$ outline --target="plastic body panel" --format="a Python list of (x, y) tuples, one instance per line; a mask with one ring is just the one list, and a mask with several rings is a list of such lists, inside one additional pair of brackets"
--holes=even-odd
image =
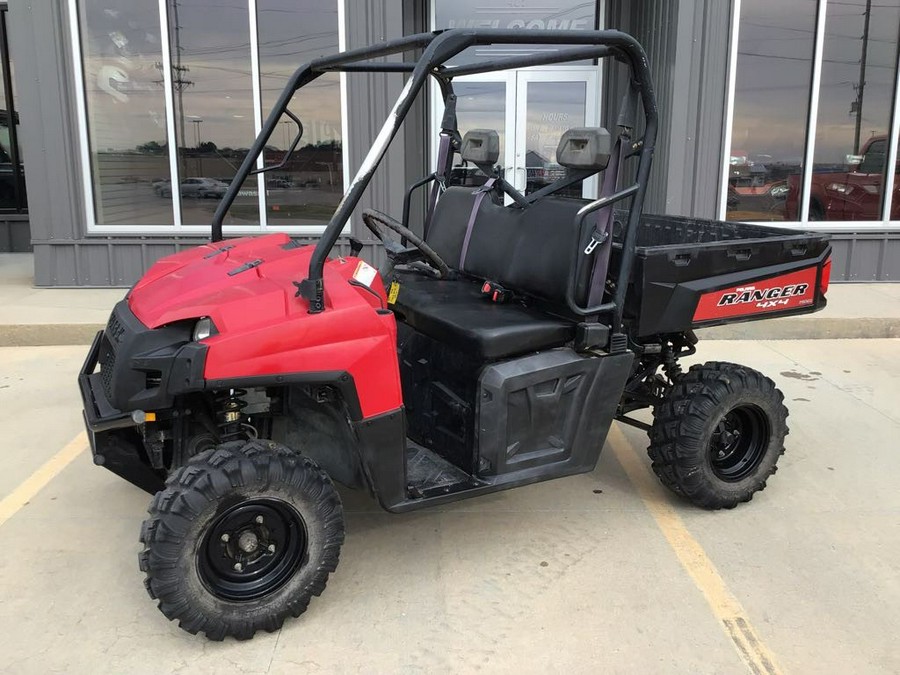
[[(634, 361), (633, 353), (627, 352), (611, 355), (581, 356), (566, 347), (486, 365), (480, 371), (475, 400), (465, 400), (467, 416), (473, 408), (477, 426), (476, 447), (464, 456), (476, 466), (472, 483), (464, 489), (415, 499), (406, 494), (405, 471), (398, 470), (400, 459), (394, 451), (400, 420), (388, 415), (355, 425), (364, 459), (377, 474), (372, 476), (382, 506), (390, 511), (402, 512), (454, 501), (520, 486), (590, 471), (595, 467)], [(417, 409), (409, 411), (409, 430), (428, 428), (434, 416), (429, 407), (416, 400), (420, 393), (407, 391), (408, 403)], [(546, 395), (551, 398), (536, 415), (527, 413), (521, 397)], [(387, 449), (377, 455), (387, 461), (377, 460), (372, 448), (379, 444)], [(445, 451), (432, 438), (431, 447), (442, 457)], [(524, 437), (528, 443), (515, 445)], [(434, 377), (446, 379), (444, 374), (438, 373)], [(461, 401), (467, 391), (458, 394)]]
[(546, 465), (569, 463), (578, 466), (594, 466), (601, 447), (596, 438), (605, 436), (618, 400), (606, 402), (597, 399), (594, 385), (602, 359), (581, 357), (570, 349), (557, 349), (487, 366), (482, 372), (479, 383), (478, 410), (479, 431), (478, 440), (479, 476), (498, 475)]
[[(643, 216), (638, 233), (635, 266), (625, 308), (625, 316), (634, 335), (641, 336), (682, 332), (699, 327), (779, 316), (808, 313), (822, 309), (826, 303), (822, 288), (827, 285), (827, 265), (831, 251), (828, 235), (795, 231), (747, 224), (667, 216)], [(791, 285), (794, 274), (807, 270), (804, 279), (815, 278), (803, 300), (775, 306), (757, 306), (752, 303), (743, 304), (742, 310), (714, 315), (698, 310), (705, 295), (737, 288), (769, 291)], [(613, 246), (613, 265), (618, 264), (619, 251)], [(618, 226), (613, 238), (620, 239), (621, 230)], [(617, 222), (622, 220), (623, 212), (616, 212)]]
[(166, 258), (155, 264), (129, 294), (128, 307), (143, 325), (154, 330), (174, 323), (210, 317), (219, 333), (201, 341), (207, 348), (203, 377), (208, 381), (228, 382), (311, 372), (346, 372), (356, 385), (361, 417), (368, 417), (401, 408), (402, 401), (396, 352), (396, 326), (393, 314), (386, 310), (386, 296), (380, 277), (360, 274), (372, 269), (356, 257), (330, 259), (325, 267), (327, 312), (310, 315), (308, 302), (296, 296), (296, 280), (308, 264), (314, 247), (295, 247), (286, 235), (278, 234), (205, 245)]

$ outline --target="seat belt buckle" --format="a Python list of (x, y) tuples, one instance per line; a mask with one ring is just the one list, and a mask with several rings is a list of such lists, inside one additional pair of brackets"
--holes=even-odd
[(511, 298), (512, 293), (495, 282), (485, 281), (481, 288), (481, 292), (482, 296), (488, 299), (492, 302), (500, 304), (507, 302)]
[(596, 248), (606, 242), (610, 235), (606, 232), (599, 232), (595, 227), (591, 234), (591, 241), (589, 242), (584, 250), (584, 255), (589, 255), (593, 253)]

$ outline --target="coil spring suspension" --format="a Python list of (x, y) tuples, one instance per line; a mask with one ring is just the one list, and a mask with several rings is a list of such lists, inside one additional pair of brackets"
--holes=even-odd
[(680, 364), (678, 363), (676, 354), (669, 344), (667, 345), (662, 354), (662, 367), (669, 381), (673, 383), (682, 375), (683, 371)]
[(246, 437), (247, 433), (244, 427), (244, 418), (243, 410), (249, 404), (242, 398), (248, 394), (246, 389), (233, 389), (220, 391), (215, 393), (216, 423), (219, 430), (219, 443)]

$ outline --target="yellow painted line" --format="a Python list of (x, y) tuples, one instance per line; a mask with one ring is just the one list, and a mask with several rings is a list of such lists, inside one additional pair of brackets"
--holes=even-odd
[(47, 484), (70, 464), (87, 446), (86, 432), (81, 432), (71, 441), (32, 474), (14, 490), (0, 502), (0, 527), (13, 516), (27, 503), (39, 493)]
[(660, 485), (647, 464), (625, 437), (617, 424), (610, 431), (608, 439), (614, 455), (626, 473), (684, 568), (702, 593), (726, 634), (753, 675), (778, 675), (783, 672), (752, 626), (743, 607), (726, 585), (723, 579), (699, 542), (693, 537), (676, 511), (667, 500), (665, 488)]

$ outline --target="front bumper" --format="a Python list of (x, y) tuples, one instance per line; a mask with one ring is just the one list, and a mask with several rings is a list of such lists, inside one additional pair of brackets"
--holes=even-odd
[(152, 494), (163, 487), (165, 473), (151, 462), (144, 443), (144, 411), (157, 411), (174, 408), (176, 396), (205, 388), (204, 371), (207, 346), (190, 340), (192, 321), (184, 321), (153, 329), (146, 326), (131, 312), (126, 299), (115, 306), (105, 329), (96, 335), (77, 379), (83, 403), (83, 415), (95, 464), (103, 466)]
[(152, 494), (164, 488), (165, 473), (152, 468), (143, 444), (143, 426), (136, 421), (140, 417), (134, 413), (124, 412), (113, 407), (107, 397), (102, 384), (101, 373), (95, 372), (105, 332), (100, 331), (95, 337), (78, 377), (78, 381), (83, 403), (83, 415), (94, 463), (104, 467), (138, 487)]

